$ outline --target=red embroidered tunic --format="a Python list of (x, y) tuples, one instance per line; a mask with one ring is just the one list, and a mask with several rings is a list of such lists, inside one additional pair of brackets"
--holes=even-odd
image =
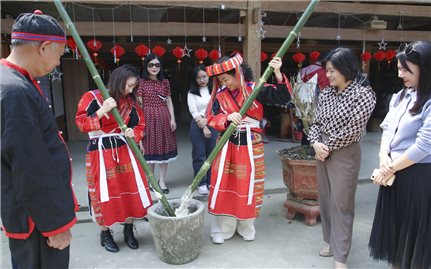
[[(86, 158), (86, 174), (93, 216), (100, 226), (109, 226), (119, 222), (124, 222), (128, 218), (143, 218), (147, 213), (147, 208), (151, 205), (151, 201), (147, 181), (143, 170), (140, 165), (136, 165), (137, 160), (127, 144), (112, 114), (108, 113), (109, 119), (105, 115), (99, 120), (96, 113), (103, 102), (101, 93), (97, 90), (84, 94), (79, 102), (75, 122), (81, 131), (89, 133), (90, 139), (87, 149)], [(139, 142), (144, 134), (145, 123), (144, 116), (140, 107), (135, 105), (134, 101), (129, 98), (121, 98), (117, 107), (126, 125), (134, 130), (134, 141)]]
[[(212, 166), (210, 190), (208, 206), (210, 214), (231, 216), (241, 220), (257, 218), (261, 207), (264, 190), (265, 171), (264, 158), (264, 149), (260, 133), (259, 121), (263, 118), (263, 103), (267, 104), (284, 105), (290, 101), (289, 89), (290, 85), (287, 79), (284, 75), (283, 80), (276, 85), (266, 84), (246, 114), (250, 132), (246, 131), (246, 125), (239, 127), (229, 139), (223, 150), (217, 156)], [(245, 101), (241, 93), (235, 95), (228, 89), (222, 89), (217, 92), (215, 99), (207, 110), (208, 125), (222, 133), (226, 130), (229, 124), (227, 119), (228, 115), (234, 112), (238, 112)], [(255, 84), (247, 82), (246, 89), (250, 95)]]

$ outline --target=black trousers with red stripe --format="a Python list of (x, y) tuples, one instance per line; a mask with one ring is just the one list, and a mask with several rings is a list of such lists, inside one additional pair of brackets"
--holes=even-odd
[(69, 258), (70, 246), (62, 250), (49, 247), (47, 243), (47, 238), (45, 237), (35, 228), (30, 237), (24, 240), (9, 238), (9, 246), (11, 253), (13, 259), (18, 266), (19, 269), (53, 268), (58, 269), (69, 268)]

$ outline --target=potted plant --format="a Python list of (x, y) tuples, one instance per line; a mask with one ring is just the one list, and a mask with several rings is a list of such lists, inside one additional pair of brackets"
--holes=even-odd
[[(289, 191), (284, 206), (288, 209), (287, 218), (292, 220), (298, 211), (304, 215), (306, 225), (315, 225), (320, 212), (317, 199), (318, 197), (315, 155), (314, 149), (308, 145), (295, 146), (295, 147), (276, 151), (277, 156), (281, 160), (283, 168), (283, 180)], [(296, 80), (292, 79), (293, 83), (292, 87), (293, 91), (292, 101), (295, 106), (296, 114), (302, 121), (302, 127), (305, 134), (307, 135), (314, 116), (316, 106), (315, 95), (315, 91), (317, 83), (317, 74), (306, 83), (301, 80), (299, 74)]]

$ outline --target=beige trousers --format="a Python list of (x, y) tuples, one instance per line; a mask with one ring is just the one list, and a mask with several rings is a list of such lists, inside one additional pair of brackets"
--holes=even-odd
[(351, 246), (354, 215), (354, 206), (357, 183), (361, 160), (361, 149), (359, 143), (354, 143), (339, 150), (332, 151), (327, 159), (323, 162), (317, 160), (317, 167), (318, 189), (320, 212), (322, 227), (324, 241), (330, 245), (333, 255), (335, 261), (345, 263), (347, 259)]
[(232, 237), (235, 233), (235, 231), (238, 231), (238, 234), (242, 236), (246, 240), (254, 240), (255, 236), (255, 230), (254, 223), (255, 219), (242, 220), (238, 220), (234, 217), (229, 216), (225, 216), (213, 215), (211, 225), (211, 237), (218, 233), (222, 234), (224, 239), (228, 239)]

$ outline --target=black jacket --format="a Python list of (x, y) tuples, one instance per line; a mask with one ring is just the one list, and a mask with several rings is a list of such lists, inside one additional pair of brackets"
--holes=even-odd
[(51, 109), (39, 90), (26, 71), (2, 59), (0, 65), (1, 79), (0, 83), (1, 89), (1, 217), (6, 235), (12, 238), (25, 239), (30, 235), (35, 226), (44, 236), (51, 236), (69, 229), (76, 222), (75, 211), (77, 207), (76, 199), (71, 186), (71, 163), (67, 148), (61, 136)]

